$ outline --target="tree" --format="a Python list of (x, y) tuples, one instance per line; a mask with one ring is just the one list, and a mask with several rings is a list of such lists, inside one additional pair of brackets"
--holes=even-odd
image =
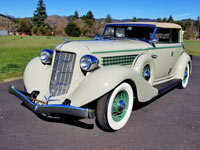
[(197, 19), (197, 30), (199, 34), (200, 31), (200, 16), (198, 16)]
[(157, 18), (156, 22), (162, 22), (162, 19), (161, 18)]
[(163, 18), (162, 22), (167, 22), (167, 18), (165, 18), (167, 17)]
[(190, 38), (195, 39), (199, 36), (199, 34), (196, 26), (193, 25), (194, 22), (189, 18), (186, 23), (185, 25), (185, 29), (184, 38), (187, 39), (192, 39)]
[(86, 14), (86, 19), (96, 20), (95, 19), (93, 13), (91, 11), (87, 11), (89, 12)]
[(112, 23), (112, 19), (110, 15), (111, 14), (108, 14), (104, 21), (106, 23)]
[(33, 25), (32, 32), (33, 34), (37, 34), (38, 28), (36, 25), (34, 27)]
[(190, 28), (192, 26), (192, 22), (190, 18), (189, 17), (185, 25), (187, 27), (185, 28)]
[(45, 25), (44, 21), (47, 19), (46, 8), (45, 4), (44, 4), (43, 0), (39, 0), (39, 2), (38, 2), (36, 10), (35, 9), (34, 15), (32, 19), (32, 20), (35, 26), (36, 25), (38, 27), (42, 26), (40, 25)]
[(174, 22), (174, 20), (171, 14), (169, 18), (168, 18), (167, 22), (172, 23)]
[(41, 24), (39, 28), (38, 29), (39, 34), (44, 35), (47, 31), (45, 27)]
[(185, 30), (185, 26), (184, 21), (176, 21), (175, 23), (181, 26), (183, 30)]
[(137, 18), (135, 17), (134, 16), (132, 22), (137, 22)]
[(76, 12), (75, 10), (74, 15), (72, 18), (73, 21), (79, 19), (79, 15), (77, 10)]
[(81, 19), (84, 20), (85, 23), (91, 28), (93, 25), (95, 21), (94, 15), (93, 15), (91, 11), (87, 11), (89, 12), (87, 14), (82, 16)]
[(74, 23), (70, 23), (66, 26), (65, 30), (66, 34), (68, 34), (70, 36), (79, 37), (81, 34), (80, 28)]
[(31, 30), (32, 26), (28, 19), (19, 19), (18, 21), (19, 27), (18, 28), (18, 32), (22, 33), (31, 34)]

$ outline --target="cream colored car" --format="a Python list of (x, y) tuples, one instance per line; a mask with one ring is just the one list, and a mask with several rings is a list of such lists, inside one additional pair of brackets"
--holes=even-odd
[(75, 41), (67, 42), (57, 46), (54, 51), (46, 49), (41, 51), (40, 56), (32, 59), (26, 67), (24, 74), (24, 83), (26, 90), (25, 92), (18, 90), (13, 86), (10, 86), (9, 91), (20, 98), (24, 102), (28, 108), (37, 113), (46, 114), (64, 114), (76, 116), (82, 118), (92, 118), (96, 117), (97, 121), (102, 128), (107, 131), (115, 131), (124, 127), (129, 119), (132, 112), (133, 104), (136, 101), (143, 103), (151, 100), (159, 96), (174, 87), (179, 86), (184, 88), (188, 85), (189, 76), (191, 72), (192, 64), (190, 56), (184, 52), (183, 44), (182, 31), (181, 27), (175, 24), (169, 23), (141, 22), (130, 22), (126, 23), (115, 23), (107, 24), (101, 38), (102, 39), (89, 41)]

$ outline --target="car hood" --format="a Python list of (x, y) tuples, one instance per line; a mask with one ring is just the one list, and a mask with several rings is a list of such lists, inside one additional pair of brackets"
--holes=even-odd
[(62, 50), (68, 50), (70, 49), (74, 51), (82, 51), (83, 53), (83, 49), (84, 49), (90, 52), (89, 53), (93, 54), (114, 52), (121, 51), (137, 50), (141, 50), (146, 49), (152, 47), (151, 45), (146, 42), (142, 41), (134, 40), (94, 40), (90, 41), (76, 41), (68, 42), (59, 46), (63, 47), (62, 48)]
[(80, 43), (87, 47), (90, 52), (93, 53), (100, 53), (109, 52), (125, 50), (131, 50), (135, 49), (136, 50), (140, 50), (152, 47), (151, 45), (145, 42), (136, 40), (98, 40), (96, 41), (80, 41)]

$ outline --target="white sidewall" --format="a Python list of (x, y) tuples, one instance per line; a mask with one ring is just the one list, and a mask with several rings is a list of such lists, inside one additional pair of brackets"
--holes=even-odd
[[(124, 127), (126, 124), (131, 114), (133, 105), (133, 91), (131, 86), (127, 83), (123, 83), (117, 87), (112, 93), (111, 97), (110, 97), (108, 106), (107, 111), (107, 118), (109, 126), (114, 130), (118, 130)], [(129, 101), (129, 103), (127, 111), (124, 117), (121, 121), (117, 122), (113, 120), (111, 112), (112, 108), (112, 105), (116, 95), (121, 91), (124, 90), (128, 93)]]

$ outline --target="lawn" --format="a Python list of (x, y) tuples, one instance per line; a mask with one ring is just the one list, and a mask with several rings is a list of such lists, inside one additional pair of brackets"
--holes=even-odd
[[(26, 64), (34, 57), (39, 55), (40, 50), (47, 48), (49, 49), (53, 49), (59, 44), (63, 43), (63, 42), (60, 37), (55, 37), (35, 36), (22, 37), (20, 36), (0, 36), (0, 82), (2, 82), (6, 79), (16, 77), (21, 77), (25, 68)], [(189, 54), (196, 55), (200, 56), (200, 41), (184, 41), (186, 50)], [(88, 40), (91, 38), (87, 38), (82, 37), (78, 38), (70, 38), (66, 39), (69, 41), (74, 40)]]
[[(0, 82), (2, 82), (6, 79), (16, 77), (21, 77), (25, 68), (26, 64), (34, 57), (38, 56), (40, 51), (41, 50), (46, 48), (49, 49), (54, 49), (57, 45), (62, 43), (65, 41), (61, 40), (61, 37), (54, 37), (34, 36), (29, 36), (25, 37), (19, 36), (0, 36)], [(74, 40), (89, 40), (90, 38), (81, 37), (79, 38), (70, 38), (66, 39), (69, 41)]]
[(196, 56), (200, 56), (200, 40), (185, 40), (184, 43), (185, 49), (188, 54)]

